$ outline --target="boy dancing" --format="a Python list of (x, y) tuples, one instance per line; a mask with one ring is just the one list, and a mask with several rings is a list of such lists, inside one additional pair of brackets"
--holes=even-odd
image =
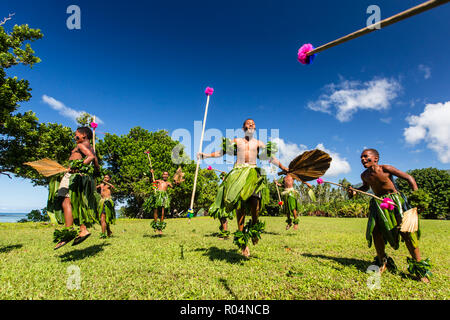
[[(402, 237), (412, 258), (406, 258), (409, 265), (408, 271), (419, 277), (423, 282), (429, 282), (429, 277), (431, 276), (429, 259), (422, 260), (420, 254), (419, 245), (420, 229), (412, 233), (400, 232), (400, 226), (404, 212), (412, 208), (405, 196), (399, 192), (393, 180), (393, 176), (406, 180), (413, 191), (419, 190), (414, 178), (406, 173), (399, 170), (392, 166), (379, 164), (379, 154), (377, 150), (373, 149), (365, 149), (361, 155), (361, 163), (366, 169), (361, 175), (363, 184), (358, 190), (367, 191), (370, 187), (377, 197), (392, 199), (395, 205), (392, 211), (385, 208), (382, 201), (372, 198), (370, 204), (368, 222), (366, 232), (366, 238), (370, 248), (372, 243), (372, 236), (377, 254), (378, 263), (380, 267), (380, 273), (382, 273), (388, 268), (392, 268), (395, 272), (396, 268), (392, 258), (388, 257), (385, 252), (385, 244), (388, 242), (396, 251), (399, 246), (399, 236)], [(354, 196), (357, 192), (349, 190), (349, 197)]]
[(99, 202), (98, 211), (98, 219), (100, 220), (102, 231), (100, 237), (103, 239), (107, 237), (111, 237), (112, 233), (110, 229), (110, 224), (115, 224), (116, 216), (114, 204), (113, 200), (111, 198), (111, 190), (115, 188), (110, 182), (111, 178), (109, 175), (105, 175), (102, 183), (96, 187), (100, 189), (101, 195), (101, 199)]
[[(236, 211), (238, 227), (238, 231), (234, 233), (234, 243), (239, 246), (243, 255), (247, 257), (250, 255), (248, 244), (250, 237), (255, 246), (260, 238), (260, 234), (264, 229), (264, 223), (258, 221), (259, 212), (264, 211), (266, 205), (270, 200), (270, 196), (265, 173), (262, 169), (256, 166), (257, 158), (264, 160), (269, 160), (283, 170), (288, 171), (274, 156), (276, 152), (276, 146), (270, 142), (266, 145), (253, 137), (256, 129), (255, 122), (251, 119), (247, 119), (243, 124), (244, 138), (236, 138), (231, 142), (228, 138), (223, 140), (222, 150), (209, 154), (201, 153), (197, 154), (199, 158), (219, 157), (226, 153), (236, 156), (236, 161), (234, 167), (225, 177), (219, 188), (215, 201), (210, 208), (210, 215), (221, 210), (228, 212)], [(247, 225), (244, 226), (245, 218), (246, 213), (251, 214), (252, 218)]]
[[(68, 172), (66, 172), (60, 181), (55, 177), (51, 179), (49, 186), (49, 197), (47, 205), (47, 210), (51, 213), (53, 213), (60, 224), (66, 224), (62, 230), (55, 230), (54, 235), (54, 240), (57, 244), (55, 250), (60, 248), (72, 240), (74, 240), (72, 245), (76, 245), (87, 239), (90, 235), (87, 228), (97, 221), (96, 217), (97, 203), (95, 195), (95, 181), (93, 177), (94, 171), (99, 172), (100, 168), (93, 148), (90, 143), (93, 136), (91, 129), (88, 127), (81, 127), (76, 130), (75, 135), (76, 147), (73, 149), (69, 158), (70, 167)], [(80, 232), (77, 234), (72, 225), (74, 224), (80, 227)]]
[[(284, 182), (284, 190), (281, 194), (282, 202), (283, 202), (282, 206), (282, 210), (284, 214), (286, 214), (287, 218), (286, 223), (287, 223), (286, 230), (288, 230), (294, 224), (294, 230), (297, 230), (299, 222), (298, 214), (301, 205), (298, 192), (294, 188), (294, 178), (289, 174), (287, 174), (284, 179), (283, 184)], [(310, 184), (302, 181), (302, 183), (306, 184), (309, 188), (313, 188)], [(282, 186), (276, 181), (274, 182), (279, 186)], [(294, 219), (291, 219), (291, 213)]]
[[(151, 225), (155, 232), (158, 232), (162, 236), (162, 231), (166, 226), (166, 222), (164, 222), (164, 217), (165, 209), (169, 210), (170, 206), (170, 197), (167, 191), (169, 187), (173, 188), (173, 185), (168, 181), (169, 173), (165, 171), (162, 176), (162, 180), (155, 180), (153, 183), (154, 192), (146, 201), (143, 206), (144, 212), (151, 213), (153, 210), (154, 221), (152, 221)], [(160, 220), (158, 222), (158, 211), (161, 210)], [(151, 170), (152, 174), (154, 172), (152, 168)], [(174, 184), (177, 184), (176, 180)]]

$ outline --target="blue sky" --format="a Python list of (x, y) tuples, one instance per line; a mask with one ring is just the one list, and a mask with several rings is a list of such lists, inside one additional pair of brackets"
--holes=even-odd
[[(450, 169), (450, 123), (446, 120), (450, 107), (450, 64), (449, 57), (450, 5), (445, 5), (320, 53), (312, 65), (302, 66), (296, 59), (298, 48), (306, 42), (318, 46), (366, 26), (368, 5), (379, 5), (382, 19), (423, 2), (418, 0), (372, 1), (353, 0), (331, 1), (150, 1), (17, 1), (3, 0), (0, 5), (0, 18), (14, 12), (16, 16), (4, 26), (9, 31), (14, 24), (26, 24), (42, 30), (44, 38), (31, 45), (42, 61), (31, 69), (21, 66), (9, 69), (7, 74), (30, 80), (33, 98), (20, 106), (19, 111), (33, 110), (42, 122), (56, 122), (77, 128), (69, 112), (86, 111), (102, 119), (98, 132), (125, 134), (135, 125), (151, 130), (166, 129), (171, 133), (180, 127), (193, 132), (194, 122), (203, 120), (206, 85), (214, 88), (207, 121), (207, 128), (217, 128), (224, 134), (226, 129), (238, 129), (246, 118), (252, 117), (260, 129), (279, 129), (279, 141), (285, 150), (279, 157), (286, 162), (298, 152), (319, 146), (330, 152), (335, 160), (329, 180), (335, 181), (344, 177), (357, 184), (362, 170), (358, 155), (365, 146), (380, 150), (381, 163), (388, 163), (402, 170), (429, 167)], [(34, 188), (24, 180), (0, 176), (1, 203), (0, 212), (23, 212), (46, 206), (47, 188)], [(70, 30), (66, 27), (67, 7), (74, 4), (81, 8), (81, 30)], [(65, 115), (53, 109), (61, 104), (67, 108)], [(227, 165), (215, 165), (219, 169), (227, 169)]]

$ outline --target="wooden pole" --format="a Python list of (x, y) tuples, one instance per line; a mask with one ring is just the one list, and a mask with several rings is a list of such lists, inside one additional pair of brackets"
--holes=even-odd
[(274, 177), (274, 182), (277, 190), (279, 201), (280, 202), (281, 202), (281, 198), (277, 182), (275, 178)]
[(400, 13), (385, 19), (375, 24), (366, 27), (338, 39), (316, 48), (314, 50), (307, 52), (307, 57), (325, 50), (361, 36), (377, 30), (378, 25), (380, 25), (379, 29), (390, 25), (413, 16), (449, 2), (450, 0), (430, 0)]
[[(96, 128), (93, 128), (93, 148), (95, 153), (96, 148), (95, 147), (95, 132)], [(93, 117), (93, 121), (95, 124), (96, 119), (95, 114)]]
[[(199, 152), (200, 154), (202, 150), (202, 146), (204, 135), (208, 110), (209, 105), (210, 95), (207, 95), (207, 99), (205, 111), (201, 136), (199, 148)], [(190, 203), (190, 209), (193, 210), (193, 207), (195, 195), (198, 174), (200, 162), (198, 158), (197, 160), (197, 164), (194, 179), (194, 183), (193, 190)]]
[[(346, 187), (341, 184), (331, 182), (327, 181), (322, 181), (325, 183), (327, 183), (335, 185), (341, 187), (345, 189), (350, 189), (356, 192), (358, 192), (369, 196), (379, 200), (382, 201), (383, 201), (383, 199), (373, 194), (366, 192), (363, 191), (358, 189), (354, 189), (353, 187)], [(391, 202), (387, 202), (394, 205), (396, 204), (392, 202)]]

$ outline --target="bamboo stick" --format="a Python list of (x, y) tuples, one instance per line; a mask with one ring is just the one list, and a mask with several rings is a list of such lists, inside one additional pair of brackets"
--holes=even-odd
[(274, 177), (274, 182), (277, 190), (279, 201), (280, 202), (281, 202), (281, 198), (277, 182), (275, 178)]
[(357, 31), (318, 47), (313, 50), (308, 52), (307, 57), (348, 41), (364, 35), (374, 31), (379, 30), (374, 27), (380, 25), (379, 29), (390, 25), (413, 16), (449, 2), (450, 0), (430, 0), (428, 1), (409, 9), (371, 25), (361, 29)]
[[(358, 192), (369, 196), (381, 201), (383, 201), (383, 199), (373, 194), (367, 192), (361, 191), (363, 190), (356, 189), (352, 187), (346, 187), (341, 184), (336, 183), (327, 181), (323, 181), (323, 183), (327, 183), (335, 185), (341, 187), (345, 189), (350, 189), (356, 192)], [(388, 203), (393, 205), (397, 205), (393, 202), (390, 201), (386, 203)]]
[[(200, 152), (201, 154), (204, 135), (208, 110), (210, 98), (210, 95), (207, 94), (207, 99), (205, 111), (204, 115), (203, 124), (200, 142), (199, 147), (199, 154)], [(193, 210), (193, 206), (194, 202), (196, 188), (198, 175), (199, 168), (200, 162), (198, 158), (197, 160), (196, 170), (195, 172), (193, 189), (190, 204), (190, 209)]]

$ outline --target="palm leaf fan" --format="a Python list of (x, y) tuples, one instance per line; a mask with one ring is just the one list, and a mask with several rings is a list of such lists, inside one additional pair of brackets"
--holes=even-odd
[(313, 180), (323, 176), (330, 166), (332, 159), (329, 154), (323, 151), (318, 149), (313, 149), (315, 150), (306, 151), (300, 155), (295, 158), (289, 165), (289, 170), (286, 172), (284, 171), (278, 174), (290, 174), (296, 179), (304, 182)]
[(412, 233), (417, 231), (418, 229), (418, 214), (417, 209), (416, 207), (406, 211), (403, 215), (403, 217), (402, 222), (400, 226), (400, 231), (403, 232), (407, 232)]
[(53, 160), (46, 158), (32, 162), (27, 162), (23, 164), (33, 167), (41, 174), (46, 177), (48, 177), (61, 173), (66, 172), (70, 169), (64, 167), (57, 162)]

